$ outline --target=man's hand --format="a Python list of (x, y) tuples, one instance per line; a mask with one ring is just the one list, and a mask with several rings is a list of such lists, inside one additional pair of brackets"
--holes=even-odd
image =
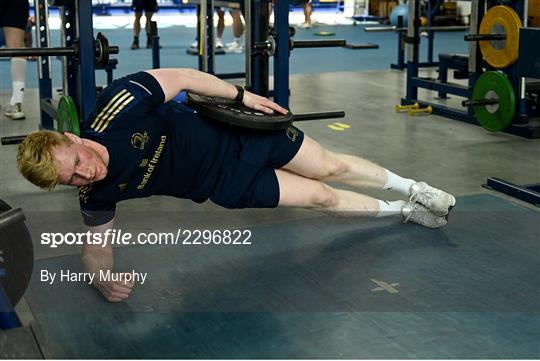
[(288, 111), (272, 101), (266, 98), (247, 91), (244, 92), (243, 104), (248, 107), (255, 110), (261, 111), (268, 114), (272, 114), (276, 111), (283, 114), (288, 114)]
[(111, 275), (111, 279), (116, 279), (119, 281), (114, 281), (102, 280), (97, 277), (93, 284), (96, 289), (100, 291), (109, 302), (119, 302), (128, 298), (134, 286), (133, 277), (128, 277), (126, 282), (126, 275), (132, 276), (132, 273), (112, 273), (114, 264), (113, 249), (112, 245), (105, 236), (108, 230), (114, 230), (114, 218), (101, 226), (88, 227), (88, 231), (93, 234), (101, 233), (101, 239), (106, 240), (105, 244), (94, 244), (90, 242), (84, 243), (82, 249), (82, 262), (86, 271), (95, 275), (101, 275), (103, 271)]
[(116, 273), (115, 275), (120, 275), (120, 280), (115, 282), (116, 281), (97, 281), (93, 283), (93, 286), (98, 289), (109, 302), (119, 302), (124, 300), (128, 298), (134, 286), (134, 281), (125, 282), (125, 273)]

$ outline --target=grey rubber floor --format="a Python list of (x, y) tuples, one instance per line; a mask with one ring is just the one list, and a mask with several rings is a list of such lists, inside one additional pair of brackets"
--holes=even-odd
[[(387, 219), (354, 221), (321, 217), (250, 227), (250, 245), (187, 245), (180, 243), (173, 245), (128, 247), (117, 251), (117, 270), (148, 272), (146, 283), (137, 286), (129, 300), (119, 305), (108, 304), (97, 292), (81, 282), (58, 282), (61, 272), (83, 272), (77, 255), (39, 260), (27, 297), (47, 346), (42, 348), (47, 357), (62, 358), (408, 358), (491, 358), (538, 358), (540, 300), (537, 296), (540, 277), (539, 213), (490, 195), (460, 197), (451, 215), (452, 223), (442, 230), (432, 230), (411, 224), (403, 225)], [(50, 285), (39, 280), (41, 269), (56, 274), (57, 280)], [(132, 214), (133, 223), (151, 214)]]

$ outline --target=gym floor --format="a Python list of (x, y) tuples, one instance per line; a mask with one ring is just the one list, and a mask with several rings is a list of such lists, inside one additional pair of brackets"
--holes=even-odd
[[(147, 283), (136, 288), (128, 302), (110, 306), (85, 284), (46, 285), (39, 281), (39, 269), (81, 269), (77, 246), (46, 247), (38, 243), (42, 232), (81, 232), (77, 190), (61, 186), (51, 193), (37, 189), (17, 174), (15, 158), (16, 146), (0, 146), (0, 199), (24, 210), (34, 242), (36, 262), (32, 283), (17, 310), (26, 324), (31, 324), (43, 356), (58, 358), (337, 358), (502, 358), (535, 359), (540, 358), (540, 244), (540, 213), (536, 207), (480, 187), (492, 175), (521, 185), (540, 182), (540, 142), (503, 133), (489, 133), (480, 127), (433, 115), (409, 117), (393, 110), (405, 91), (405, 73), (388, 68), (396, 60), (394, 33), (365, 34), (360, 27), (344, 24), (297, 31), (298, 39), (310, 38), (316, 30), (331, 30), (353, 42), (378, 42), (382, 48), (375, 50), (318, 49), (295, 51), (291, 57), (291, 109), (296, 113), (343, 109), (347, 117), (336, 121), (351, 126), (340, 131), (329, 128), (336, 120), (304, 122), (296, 125), (330, 150), (365, 157), (402, 175), (431, 183), (456, 195), (459, 200), (446, 228), (432, 231), (399, 220), (333, 219), (315, 212), (296, 209), (226, 211), (208, 202), (200, 205), (184, 200), (162, 197), (132, 200), (118, 204), (118, 227), (127, 232), (173, 232), (180, 229), (251, 229), (253, 244), (248, 247), (128, 246), (118, 250), (117, 268), (150, 273)], [(160, 30), (163, 47), (162, 66), (194, 67), (197, 60), (184, 55), (194, 29), (173, 27)], [(120, 45), (118, 76), (151, 67), (149, 50), (129, 51), (130, 28), (105, 31), (111, 43)], [(25, 134), (38, 128), (38, 102), (31, 62), (25, 102), (26, 121), (13, 121), (0, 115), (1, 136)], [(464, 52), (463, 33), (445, 33), (437, 51)], [(240, 71), (243, 54), (217, 57), (219, 72)], [(1, 105), (9, 101), (8, 62), (0, 62), (2, 78)], [(397, 200), (398, 193), (369, 192), (375, 196)], [(398, 293), (376, 290), (382, 281)], [(173, 32), (184, 33), (181, 43), (172, 38)], [(172, 60), (172, 53), (185, 58), (186, 62)], [(433, 99), (433, 94), (420, 92), (423, 99)]]

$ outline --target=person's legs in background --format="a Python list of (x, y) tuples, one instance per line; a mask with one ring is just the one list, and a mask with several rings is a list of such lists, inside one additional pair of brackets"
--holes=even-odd
[(242, 19), (242, 15), (240, 10), (230, 10), (230, 14), (232, 18), (232, 27), (234, 38), (233, 42), (227, 44), (227, 52), (234, 53), (242, 53), (244, 50), (244, 46), (242, 38), (244, 30), (244, 24)]
[(147, 39), (146, 48), (152, 48), (152, 38), (154, 34), (154, 31), (157, 32), (157, 27), (153, 30), (152, 23), (152, 18), (154, 14), (158, 11), (158, 5), (157, 0), (143, 0), (143, 7), (145, 14), (146, 22), (145, 26), (145, 30), (147, 35)]
[(134, 0), (133, 5), (135, 8), (135, 17), (133, 25), (133, 42), (131, 46), (131, 50), (139, 49), (139, 36), (141, 27), (140, 22), (140, 20), (142, 16), (142, 9), (135, 7), (136, 1), (135, 2)]
[(145, 19), (146, 17), (145, 29), (147, 37), (146, 48), (151, 48), (152, 46), (152, 37), (153, 35), (151, 29), (152, 29), (151, 25), (152, 17), (154, 13), (155, 12), (149, 11), (145, 11)]
[[(11, 0), (8, 2), (3, 2), (0, 11), (0, 28), (3, 28), (6, 46), (9, 48), (24, 48), (24, 35), (29, 15), (29, 3), (25, 0)], [(26, 59), (19, 57), (12, 57), (10, 66), (12, 83), (12, 95), (4, 113), (8, 117), (15, 119), (25, 119), (23, 108), (24, 93), (26, 80)]]
[[(33, 38), (32, 34), (33, 28), (35, 25), (35, 20), (34, 16), (30, 16), (28, 19), (26, 29), (25, 28), (24, 44), (26, 48), (32, 48), (33, 46)], [(29, 56), (28, 55), (27, 60), (33, 61), (36, 61), (38, 57), (34, 56)]]
[(215, 49), (217, 50), (221, 50), (223, 49), (223, 45), (222, 38), (224, 32), (225, 26), (225, 11), (222, 9), (218, 9), (216, 10), (218, 17), (216, 40)]
[[(21, 57), (12, 57), (11, 61), (12, 96), (4, 115), (16, 120), (26, 118), (22, 107), (24, 96), (26, 77), (26, 59)], [(4, 30), (6, 46), (9, 48), (24, 48), (24, 29), (5, 26)]]
[(304, 5), (303, 10), (305, 19), (303, 24), (301, 24), (300, 28), (305, 28), (307, 29), (312, 27), (311, 14), (312, 16), (313, 10), (311, 0), (306, 4)]

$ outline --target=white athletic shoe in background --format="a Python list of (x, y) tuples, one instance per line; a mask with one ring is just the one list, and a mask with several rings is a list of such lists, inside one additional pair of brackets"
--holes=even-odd
[(303, 29), (308, 29), (312, 28), (312, 24), (308, 23), (304, 23), (306, 22), (302, 23), (299, 27)]
[(198, 47), (198, 41), (194, 41), (190, 46), (192, 48), (197, 49)]
[(404, 218), (404, 222), (412, 221), (413, 222), (429, 228), (439, 228), (444, 227), (447, 223), (446, 217), (437, 216), (431, 212), (424, 206), (418, 203), (411, 202), (407, 202), (403, 207), (401, 211)]
[(5, 116), (6, 116), (14, 120), (18, 120), (25, 119), (25, 114), (22, 108), (22, 107), (21, 103), (15, 103), (17, 104), (7, 106), (5, 112), (4, 111)]
[(217, 40), (216, 43), (216, 49), (223, 49), (224, 47), (224, 46), (221, 40)]
[(455, 197), (450, 194), (436, 188), (430, 186), (424, 182), (417, 182), (410, 187), (410, 202), (417, 202), (423, 205), (436, 215), (440, 216), (444, 216), (448, 214), (450, 209), (455, 205), (456, 201)]
[(237, 41), (233, 41), (233, 42), (227, 44), (226, 52), (229, 53), (243, 53), (244, 49), (244, 45)]

